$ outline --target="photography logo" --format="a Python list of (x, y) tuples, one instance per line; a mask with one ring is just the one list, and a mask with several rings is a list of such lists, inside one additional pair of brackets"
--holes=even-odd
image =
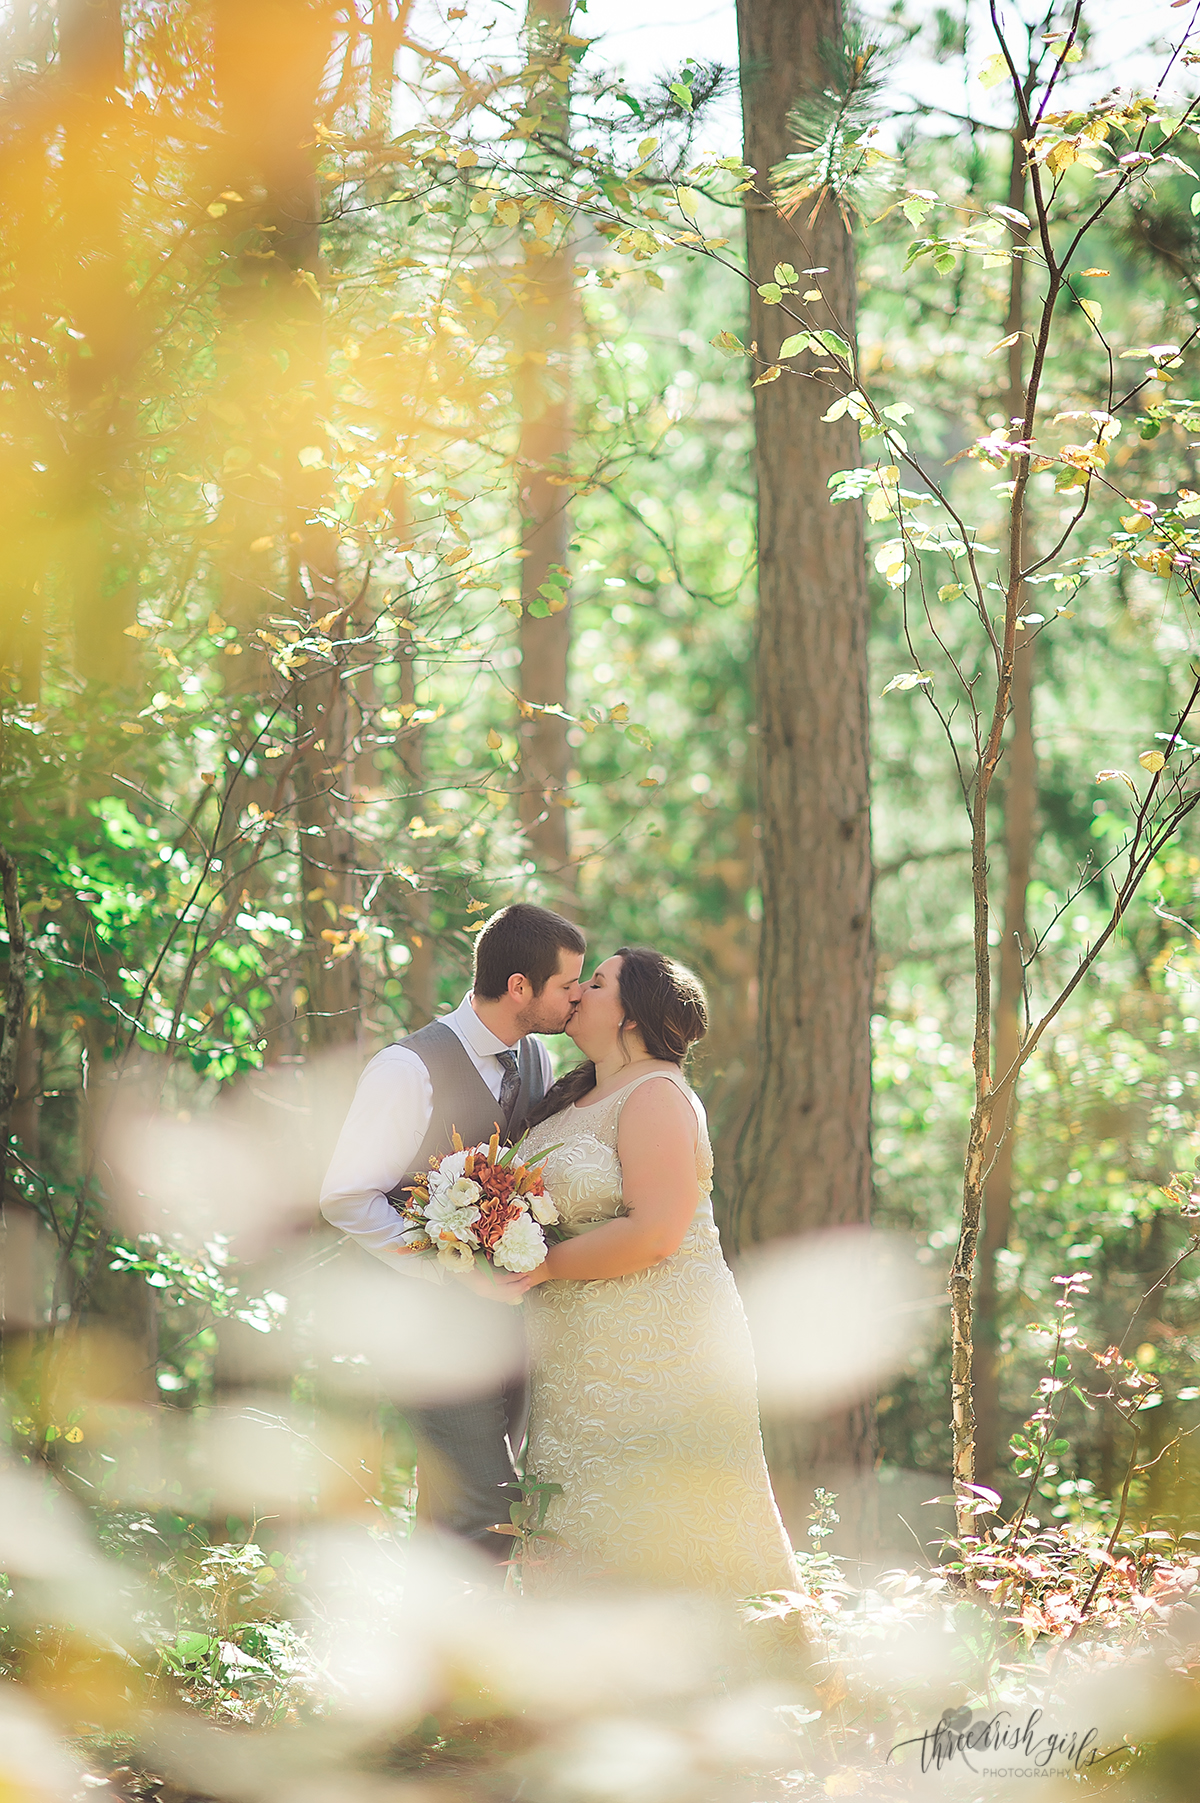
[(954, 1765), (993, 1778), (1060, 1776), (1084, 1772), (1101, 1756), (1097, 1728), (1051, 1729), (1040, 1708), (1033, 1709), (1023, 1721), (1002, 1708), (987, 1715), (963, 1706), (946, 1709), (935, 1726), (894, 1745), (888, 1755), (889, 1763), (906, 1750), (918, 1748), (921, 1773), (940, 1772)]

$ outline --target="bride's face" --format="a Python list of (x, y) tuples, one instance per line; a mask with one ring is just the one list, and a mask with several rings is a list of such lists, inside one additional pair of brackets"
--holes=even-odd
[(615, 954), (598, 965), (590, 981), (582, 985), (580, 998), (566, 1031), (587, 1057), (597, 1061), (615, 1048), (624, 1016), (619, 989), (619, 974), (623, 959)]

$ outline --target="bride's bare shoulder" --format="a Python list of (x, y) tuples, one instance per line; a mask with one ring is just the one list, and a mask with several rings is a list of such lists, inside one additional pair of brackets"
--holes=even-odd
[(693, 1134), (701, 1111), (701, 1106), (676, 1067), (665, 1064), (658, 1070), (649, 1072), (628, 1090), (621, 1112), (621, 1124), (636, 1128), (653, 1121), (674, 1120), (686, 1125)]

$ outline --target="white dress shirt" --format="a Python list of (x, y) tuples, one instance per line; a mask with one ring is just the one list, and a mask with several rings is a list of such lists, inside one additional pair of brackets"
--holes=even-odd
[[(427, 1263), (401, 1251), (402, 1222), (386, 1196), (413, 1167), (433, 1115), (432, 1083), (427, 1067), (414, 1051), (393, 1044), (377, 1054), (364, 1069), (321, 1189), (320, 1210), (329, 1224), (354, 1238), (364, 1249), (396, 1268)], [(497, 1054), (512, 1049), (476, 1015), (469, 992), (456, 1009), (439, 1020), (453, 1031), (494, 1097), (499, 1098), (505, 1069)], [(553, 1077), (546, 1047), (536, 1038), (532, 1040), (541, 1067), (543, 1086), (548, 1089)]]

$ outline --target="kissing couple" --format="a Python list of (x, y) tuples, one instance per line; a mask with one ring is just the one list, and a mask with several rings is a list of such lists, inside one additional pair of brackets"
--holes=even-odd
[[(552, 1538), (535, 1542), (522, 1561), (522, 1590), (535, 1595), (612, 1582), (742, 1597), (796, 1588), (794, 1560), (771, 1490), (762, 1445), (752, 1349), (742, 1304), (721, 1251), (711, 1205), (713, 1160), (703, 1107), (683, 1076), (684, 1059), (708, 1028), (704, 991), (693, 973), (653, 949), (621, 947), (581, 980), (586, 942), (576, 925), (543, 908), (519, 902), (496, 913), (477, 936), (473, 986), (456, 1009), (378, 1053), (363, 1072), (322, 1188), (321, 1210), (329, 1222), (397, 1271), (419, 1262), (403, 1251), (405, 1225), (390, 1199), (451, 1148), (455, 1129), (466, 1145), (523, 1134), (521, 1159), (539, 1161), (566, 1235), (531, 1272), (457, 1276), (504, 1302), (524, 1305), (530, 1354), (529, 1377), (468, 1401), (407, 1411), (417, 1448), (421, 1514), (444, 1533), (466, 1540), (502, 1565), (513, 1543), (491, 1529), (506, 1517), (520, 1477), (561, 1487), (546, 1516)], [(567, 1033), (584, 1059), (555, 1082), (539, 1033)]]

